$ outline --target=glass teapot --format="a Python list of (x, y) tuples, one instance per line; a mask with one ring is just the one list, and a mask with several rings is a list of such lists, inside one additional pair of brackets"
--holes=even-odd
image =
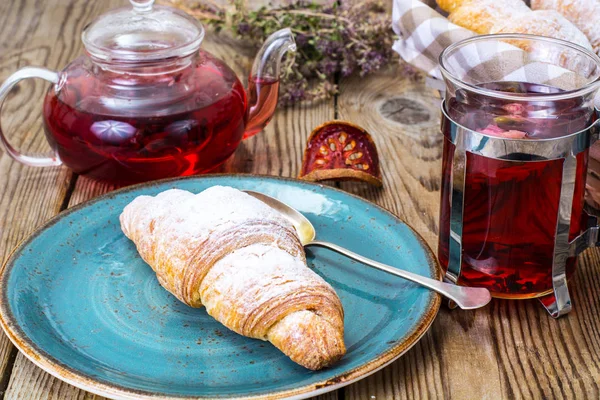
[(0, 107), (14, 85), (25, 78), (41, 78), (54, 83), (45, 96), (43, 108), (43, 120), (47, 138), (55, 154), (51, 157), (41, 157), (22, 154), (10, 145), (0, 127), (0, 140), (6, 150), (14, 159), (31, 166), (52, 166), (64, 164), (74, 171), (97, 179), (119, 183), (129, 183), (208, 172), (224, 162), (235, 150), (242, 140), (255, 134), (264, 128), (274, 113), (278, 98), (278, 80), (282, 56), (287, 50), (295, 51), (295, 43), (290, 29), (279, 30), (269, 37), (257, 55), (250, 75), (247, 93), (234, 72), (222, 61), (200, 48), (205, 31), (202, 25), (194, 18), (174, 8), (153, 5), (154, 0), (130, 0), (133, 7), (119, 8), (102, 15), (86, 27), (81, 35), (87, 55), (77, 58), (59, 73), (43, 68), (25, 67), (12, 74), (0, 88)]

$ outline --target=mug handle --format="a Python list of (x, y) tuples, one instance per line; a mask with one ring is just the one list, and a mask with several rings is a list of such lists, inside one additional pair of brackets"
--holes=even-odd
[[(35, 67), (25, 67), (12, 74), (0, 87), (0, 112), (8, 94), (12, 88), (22, 80), (29, 78), (40, 78), (55, 84), (59, 83), (59, 77), (58, 73), (45, 68)], [(26, 165), (39, 167), (54, 166), (61, 165), (62, 163), (57, 153), (50, 157), (32, 156), (23, 154), (17, 150), (9, 143), (0, 125), (0, 141), (7, 153), (14, 159)]]
[[(586, 226), (583, 232), (569, 243), (569, 257), (577, 256), (587, 249), (593, 247), (600, 247), (600, 221), (598, 217), (589, 214), (584, 210), (583, 212), (586, 219)], [(592, 124), (591, 140), (590, 147), (600, 138), (600, 110), (598, 107), (600, 104), (597, 104), (595, 110), (597, 120)]]
[[(591, 215), (584, 211), (584, 216), (587, 222), (585, 231), (584, 231), (570, 243), (569, 256), (577, 256), (587, 249), (593, 247), (600, 247), (600, 239), (599, 235), (600, 231), (600, 222), (598, 217)], [(595, 110), (596, 116), (596, 120), (592, 126), (592, 134), (590, 148), (599, 139), (600, 135), (600, 92), (597, 92)]]
[(570, 242), (569, 253), (569, 257), (577, 256), (587, 249), (593, 247), (600, 247), (600, 227), (599, 222), (597, 217), (588, 214), (584, 212), (587, 218), (587, 226), (585, 230), (578, 236), (574, 240)]

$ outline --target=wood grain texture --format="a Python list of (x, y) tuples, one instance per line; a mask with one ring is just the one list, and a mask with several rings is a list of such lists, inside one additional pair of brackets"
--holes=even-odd
[[(522, 301), (495, 300), (487, 308), (475, 311), (450, 311), (444, 306), (429, 332), (403, 357), (385, 369), (344, 389), (345, 400), (374, 399), (450, 398), (456, 399), (571, 398), (599, 398), (600, 364), (600, 252), (594, 248), (580, 256), (580, 264), (571, 286), (575, 309), (568, 317), (554, 321), (536, 300)], [(341, 184), (342, 188), (360, 195), (389, 209), (413, 226), (427, 241), (433, 249), (437, 248), (438, 211), (441, 168), (441, 136), (439, 132), (439, 100), (437, 95), (422, 84), (405, 81), (395, 67), (386, 72), (365, 79), (351, 78), (341, 82), (338, 103), (338, 117), (361, 125), (371, 133), (377, 145), (382, 160), (384, 189), (350, 183)]]
[[(295, 177), (300, 169), (302, 150), (312, 128), (334, 117), (334, 101), (314, 105), (300, 105), (280, 111), (263, 132), (243, 142), (232, 158), (223, 165), (218, 172), (238, 172)], [(46, 399), (63, 399), (67, 400), (101, 398), (65, 383), (36, 367), (20, 353), (16, 359), (6, 394), (6, 398)], [(225, 35), (216, 36), (208, 33), (202, 47), (228, 63), (244, 82), (251, 66), (254, 50), (245, 46)], [(98, 182), (78, 175), (72, 194), (68, 197), (63, 197), (70, 207), (115, 189), (114, 185)], [(95, 8), (91, 14), (86, 17), (88, 21), (105, 10), (123, 3), (117, 0), (111, 2), (101, 3), (102, 7)], [(336, 392), (314, 398), (316, 400), (336, 400)], [(81, 0), (73, 0), (73, 7), (85, 3)], [(65, 20), (62, 15), (59, 20)], [(0, 346), (0, 356), (3, 350)], [(64, 41), (70, 40), (65, 36)], [(8, 356), (1, 359), (8, 360)]]
[[(43, 65), (57, 70), (74, 56), (78, 49), (72, 40), (63, 40), (63, 36), (70, 35), (66, 27), (50, 22), (54, 20), (68, 20), (68, 13), (71, 19), (70, 28), (77, 29), (81, 24), (80, 18), (86, 10), (70, 10), (66, 7), (48, 7), (42, 2), (32, 0), (0, 2), (0, 80), (4, 80), (19, 68), (28, 65)], [(40, 169), (25, 167), (14, 161), (6, 154), (0, 152), (0, 259), (3, 264), (15, 246), (37, 226), (57, 213), (65, 206), (64, 199), (72, 179), (71, 173), (65, 168)], [(48, 85), (38, 80), (28, 80), (19, 85), (11, 94), (3, 108), (2, 127), (15, 147), (26, 153), (48, 152), (49, 148), (42, 132), (40, 117), (41, 101)], [(17, 354), (15, 349), (3, 334), (0, 339), (0, 390), (5, 390), (12, 365)], [(56, 43), (56, 51), (49, 51), (52, 43)]]
[(439, 132), (439, 97), (435, 91), (427, 88), (423, 83), (407, 81), (397, 69), (393, 67), (374, 76), (363, 78), (355, 77), (340, 82), (340, 93), (338, 99), (338, 118), (358, 124), (370, 132), (379, 152), (384, 183), (383, 189), (355, 183), (342, 183), (341, 188), (376, 202), (410, 223), (433, 246), (436, 241), (439, 200), (441, 149), (441, 140)]
[(66, 399), (73, 400), (100, 400), (104, 398), (73, 387), (46, 373), (31, 362), (21, 353), (19, 353), (16, 361), (14, 370), (5, 397), (7, 399), (37, 399), (60, 400)]
[[(94, 16), (123, 3), (118, 0), (106, 0), (94, 2), (67, 0), (45, 1), (20, 0), (0, 2), (0, 81), (4, 80), (19, 68), (29, 65), (36, 65), (59, 70), (81, 53), (82, 47), (79, 38), (82, 29)], [(25, 167), (14, 161), (6, 154), (2, 153), (0, 160), (0, 255), (3, 264), (14, 247), (36, 227), (65, 208), (67, 204), (70, 186), (73, 182), (74, 176), (66, 167), (40, 168)], [(12, 346), (6, 336), (2, 335), (0, 341), (0, 370), (5, 398), (24, 399), (37, 398), (60, 399), (92, 399), (89, 394), (71, 387), (45, 373), (30, 362)], [(28, 80), (21, 83), (13, 92), (2, 111), (2, 127), (15, 147), (26, 153), (42, 153), (50, 151), (44, 136), (40, 115), (42, 99), (48, 87), (47, 83), (37, 80)], [(14, 362), (11, 375), (4, 369)]]

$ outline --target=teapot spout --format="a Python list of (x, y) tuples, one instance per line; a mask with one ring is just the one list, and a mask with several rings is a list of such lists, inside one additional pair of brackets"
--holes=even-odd
[(268, 124), (274, 113), (278, 99), (279, 80), (282, 58), (287, 51), (296, 51), (296, 46), (291, 29), (287, 28), (278, 31), (269, 36), (258, 53), (254, 61), (251, 73), (249, 78), (248, 95), (249, 100), (246, 117), (246, 130), (244, 138), (252, 136), (260, 131)]

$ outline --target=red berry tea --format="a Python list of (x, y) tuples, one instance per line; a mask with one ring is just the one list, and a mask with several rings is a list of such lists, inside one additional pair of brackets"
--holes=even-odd
[[(141, 73), (129, 74), (125, 71), (100, 70), (97, 66), (82, 62), (69, 68), (65, 74), (67, 83), (60, 90), (50, 89), (44, 102), (44, 115), (45, 129), (49, 140), (56, 149), (62, 161), (76, 172), (97, 179), (120, 183), (129, 183), (209, 172), (225, 161), (236, 150), (248, 127), (254, 134), (263, 128), (273, 111), (277, 98), (278, 80), (250, 79), (250, 84), (259, 95), (248, 104), (244, 87), (232, 71), (208, 53), (201, 52), (191, 64), (178, 69), (176, 65), (167, 71), (155, 71), (151, 66)], [(265, 114), (261, 121), (251, 114), (254, 109)], [(263, 103), (270, 100), (268, 114)], [(246, 127), (250, 115), (254, 126)]]
[[(520, 162), (488, 158), (467, 152), (463, 218), (462, 263), (459, 285), (486, 287), (497, 297), (518, 298), (537, 297), (552, 290), (551, 274), (562, 174), (563, 160)], [(514, 103), (469, 92), (459, 92), (446, 105), (450, 117), (461, 125), (491, 136), (529, 140), (561, 137), (585, 129), (591, 124), (590, 111), (580, 100), (574, 99)], [(442, 127), (445, 138), (444, 143), (440, 217), (439, 260), (446, 270), (449, 262), (451, 169), (454, 146), (448, 139), (450, 124), (445, 122)], [(582, 231), (582, 214), (588, 152), (581, 152), (577, 158), (577, 171), (570, 229), (570, 241)], [(500, 82), (483, 85), (487, 89), (525, 94), (560, 93), (559, 89), (541, 85), (511, 82)], [(573, 272), (577, 259), (571, 258), (567, 263), (568, 275)]]

